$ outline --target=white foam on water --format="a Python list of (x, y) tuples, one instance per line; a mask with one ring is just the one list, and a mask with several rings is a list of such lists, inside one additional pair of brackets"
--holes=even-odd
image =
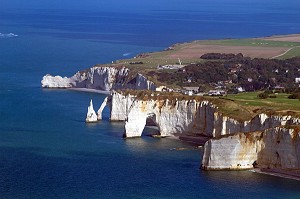
[(130, 55), (131, 53), (129, 51), (128, 53), (124, 53), (123, 56), (125, 57)]

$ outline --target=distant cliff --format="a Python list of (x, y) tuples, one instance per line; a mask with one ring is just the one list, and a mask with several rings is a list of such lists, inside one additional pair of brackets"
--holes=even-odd
[(137, 137), (141, 136), (147, 120), (151, 120), (158, 128), (161, 136), (170, 136), (191, 135), (198, 136), (202, 135), (212, 138), (204, 145), (204, 153), (202, 165), (203, 169), (211, 170), (234, 169), (250, 169), (255, 165), (264, 168), (296, 168), (300, 167), (300, 147), (299, 132), (300, 119), (289, 116), (258, 114), (251, 119), (246, 121), (239, 121), (221, 112), (216, 102), (212, 101), (208, 98), (193, 98), (188, 96), (150, 92), (114, 91), (105, 101), (102, 105), (102, 109), (98, 111), (98, 117), (102, 115), (103, 106), (108, 105), (111, 111), (110, 119), (116, 121), (125, 121), (125, 137)]
[(70, 78), (58, 76), (45, 75), (41, 81), (42, 87), (47, 88), (84, 88), (101, 90), (105, 91), (109, 91), (113, 89), (133, 89), (140, 90), (144, 89), (149, 90), (155, 90), (156, 86), (153, 82), (148, 80), (144, 75), (138, 73), (132, 77), (130, 77), (129, 69), (125, 67), (111, 67), (99, 66), (95, 66), (84, 71), (80, 71), (71, 77)]

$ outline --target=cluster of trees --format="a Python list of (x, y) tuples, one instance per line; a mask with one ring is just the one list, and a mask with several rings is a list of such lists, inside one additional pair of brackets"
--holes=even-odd
[(300, 58), (294, 58), (285, 60), (267, 59), (251, 59), (243, 59), (239, 61), (242, 65), (241, 70), (236, 74), (236, 78), (233, 82), (243, 87), (249, 91), (259, 90), (269, 88), (274, 88), (278, 86), (285, 88), (293, 87), (295, 84), (295, 78), (300, 76)]
[[(186, 66), (184, 72), (182, 72), (182, 70), (175, 71), (177, 72), (171, 71), (162, 71), (156, 72), (156, 74), (158, 81), (163, 82), (167, 84), (176, 84), (180, 86), (195, 86), (203, 84), (207, 84), (216, 82), (221, 81), (226, 81), (228, 78), (228, 72), (224, 65), (223, 65), (218, 62), (208, 62), (204, 64), (201, 63), (197, 64), (193, 64)], [(153, 72), (151, 72), (151, 75), (153, 75)]]
[(261, 99), (274, 98), (276, 98), (277, 97), (272, 90), (267, 90), (263, 92), (258, 94), (257, 97)]
[(288, 93), (289, 93), (291, 94), (287, 97), (290, 99), (299, 99), (300, 101), (300, 87), (296, 88), (290, 88), (285, 91)]
[(299, 99), (300, 101), (300, 92), (296, 93), (294, 93), (288, 96), (289, 99)]
[[(272, 89), (279, 86), (283, 88), (291, 88), (298, 85), (295, 84), (295, 78), (300, 78), (300, 57), (284, 60), (257, 58), (253, 59), (246, 57), (236, 56), (232, 59), (226, 60), (208, 61), (204, 63), (189, 64), (183, 68), (186, 70), (180, 69), (175, 72), (173, 71), (155, 71), (155, 74), (151, 73), (157, 77), (157, 80), (166, 84), (175, 84), (181, 86), (185, 85), (196, 86), (220, 82), (230, 80), (234, 86), (243, 88), (247, 91), (254, 91), (259, 90)], [(239, 68), (233, 72), (232, 73), (232, 68)]]
[(241, 53), (236, 54), (236, 55), (232, 53), (207, 53), (205, 54), (200, 57), (201, 59), (212, 60), (226, 60), (235, 59), (239, 59), (243, 58), (243, 54)]
[[(263, 92), (258, 94), (257, 97), (261, 99), (274, 98), (276, 98), (277, 97), (274, 91), (272, 90), (266, 90)], [(291, 93), (290, 94), (288, 97), (290, 99), (299, 99), (300, 101), (300, 89), (298, 89), (300, 88), (296, 89)], [(285, 92), (289, 93), (286, 89)]]

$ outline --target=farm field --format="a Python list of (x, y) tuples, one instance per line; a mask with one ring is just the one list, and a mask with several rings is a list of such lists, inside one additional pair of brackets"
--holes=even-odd
[[(209, 40), (199, 40), (185, 43), (175, 44), (165, 50), (158, 52), (144, 53), (133, 58), (120, 60), (115, 61), (112, 65), (113, 66), (123, 65), (133, 69), (142, 67), (147, 70), (148, 69), (152, 70), (157, 68), (158, 65), (170, 65), (179, 64), (179, 58), (183, 65), (203, 61), (199, 58), (204, 54), (209, 53), (231, 53), (235, 54), (242, 53), (245, 57), (258, 58), (265, 58), (288, 59), (296, 56), (300, 56), (300, 35), (286, 35), (280, 36), (259, 38), (237, 39)], [(133, 65), (132, 62), (137, 63)], [(144, 64), (137, 64), (141, 62)]]

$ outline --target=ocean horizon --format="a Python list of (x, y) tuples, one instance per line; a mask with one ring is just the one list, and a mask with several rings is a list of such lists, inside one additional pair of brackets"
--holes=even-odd
[[(173, 139), (159, 139), (146, 136), (152, 129), (145, 129), (142, 138), (123, 140), (124, 125), (120, 122), (109, 122), (109, 110), (104, 109), (103, 120), (95, 124), (85, 124), (85, 118), (90, 99), (92, 99), (97, 110), (106, 96), (102, 94), (60, 89), (42, 89), (41, 84), (42, 77), (46, 74), (68, 76), (99, 63), (110, 63), (115, 60), (132, 57), (143, 52), (160, 51), (176, 43), (205, 39), (240, 38), (259, 37), (300, 33), (300, 2), (296, 0), (287, 0), (283, 2), (279, 0), (252, 1), (246, 0), (214, 0), (210, 1), (198, 0), (125, 1), (117, 0), (110, 1), (82, 0), (41, 1), (1, 0), (0, 5), (0, 143), (0, 198), (191, 198), (300, 198), (299, 181), (260, 174), (249, 171), (200, 171), (201, 159), (201, 150), (195, 150), (194, 145)], [(179, 147), (189, 148), (183, 151), (171, 150)]]

